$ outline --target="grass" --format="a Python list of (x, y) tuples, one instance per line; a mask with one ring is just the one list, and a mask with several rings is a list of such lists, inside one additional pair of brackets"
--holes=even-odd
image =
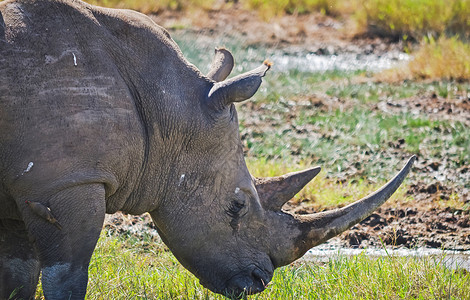
[[(281, 102), (270, 106), (265, 105), (260, 117), (265, 122), (269, 121), (270, 126), (265, 128), (253, 128), (247, 124), (241, 129), (247, 156), (266, 159), (287, 161), (294, 158), (298, 161), (308, 161), (327, 167), (327, 175), (334, 177), (341, 177), (345, 170), (357, 170), (352, 175), (369, 177), (381, 180), (391, 176), (395, 171), (394, 166), (400, 165), (396, 152), (417, 154), (431, 160), (440, 160), (444, 155), (452, 161), (454, 167), (460, 167), (470, 160), (470, 139), (470, 128), (459, 122), (432, 120), (427, 116), (408, 113), (391, 114), (370, 110), (370, 104), (358, 105), (345, 109), (336, 108), (320, 113), (311, 107), (302, 108), (293, 106), (286, 112)], [(355, 96), (356, 90), (347, 88), (346, 91), (339, 89), (335, 92), (347, 97), (352, 92)], [(242, 123), (251, 122), (252, 115), (241, 114)], [(285, 126), (288, 121), (291, 126)]]
[(455, 37), (451, 38), (440, 37), (437, 41), (430, 39), (426, 42), (423, 42), (419, 50), (414, 54), (414, 58), (409, 64), (409, 71), (416, 77), (426, 79), (437, 79), (454, 80), (463, 82), (470, 78), (470, 45), (459, 40)]
[(364, 11), (360, 12), (365, 15), (359, 19), (368, 30), (380, 34), (378, 35), (393, 36), (398, 38), (407, 37), (413, 37), (419, 39), (424, 36), (432, 35), (437, 36), (450, 32), (456, 34), (468, 35), (470, 32), (470, 24), (467, 18), (462, 18), (470, 14), (470, 2), (466, 0), (381, 0), (370, 0), (364, 2)]
[(461, 41), (456, 37), (449, 38), (445, 37), (441, 37), (435, 41), (434, 38), (424, 39), (419, 48), (413, 55), (413, 59), (405, 65), (392, 69), (384, 71), (374, 76), (380, 81), (397, 82), (407, 80), (443, 80), (448, 81), (467, 82), (470, 77), (470, 45)]
[[(252, 299), (470, 299), (470, 273), (462, 269), (450, 269), (443, 266), (442, 261), (447, 258), (443, 255), (436, 257), (397, 257), (393, 256), (372, 258), (362, 255), (347, 257), (339, 255), (331, 258), (325, 263), (317, 261), (298, 261), (288, 266), (276, 270), (272, 283), (264, 293), (248, 297)], [(103, 232), (90, 264), (87, 299), (227, 299), (219, 295), (214, 294), (199, 285), (198, 280), (181, 266), (174, 257), (158, 240), (129, 238), (125, 236), (110, 236)], [(36, 299), (44, 298), (39, 287)]]

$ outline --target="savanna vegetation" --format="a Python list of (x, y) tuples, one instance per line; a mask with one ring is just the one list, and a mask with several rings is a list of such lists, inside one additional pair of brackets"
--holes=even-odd
[[(470, 209), (470, 67), (470, 0), (241, 0), (237, 1), (195, 0), (89, 0), (92, 4), (135, 9), (148, 14), (157, 14), (167, 10), (181, 11), (226, 9), (236, 5), (243, 10), (255, 10), (268, 23), (282, 15), (323, 14), (351, 25), (358, 37), (380, 37), (391, 43), (399, 43), (412, 56), (404, 65), (375, 73), (366, 68), (352, 71), (335, 70), (318, 72), (310, 72), (291, 69), (277, 72), (275, 66), (267, 75), (261, 89), (252, 100), (238, 105), (241, 135), (250, 172), (255, 176), (273, 176), (315, 165), (323, 166), (323, 172), (289, 204), (288, 208), (300, 213), (329, 209), (344, 205), (369, 193), (390, 178), (409, 155), (418, 154), (418, 161), (409, 178), (387, 205), (393, 210), (422, 210), (436, 216), (442, 213), (456, 220), (455, 224), (422, 220), (426, 230), (412, 232), (414, 224), (386, 221), (372, 230), (379, 240), (387, 240), (388, 233), (397, 235), (399, 229), (417, 234), (406, 247), (426, 246), (429, 240), (439, 247), (450, 248), (455, 244), (469, 245)], [(450, 258), (444, 253), (438, 257), (398, 257), (391, 255), (375, 259), (362, 255), (351, 257), (333, 256), (327, 262), (301, 261), (277, 270), (272, 283), (265, 292), (249, 299), (470, 299), (470, 273), (459, 266), (448, 268), (442, 262)], [(91, 262), (88, 299), (224, 299), (199, 286), (196, 278), (183, 268), (160, 240), (149, 224), (143, 232), (109, 226), (105, 228)], [(183, 27), (171, 33), (187, 58), (204, 72), (212, 59), (213, 47), (223, 44), (231, 49), (237, 61), (251, 60), (262, 62), (267, 51), (264, 47), (244, 46), (242, 40), (222, 39), (198, 43), (196, 35)], [(252, 64), (240, 64), (233, 73), (240, 73), (250, 68)], [(128, 223), (148, 222), (148, 217), (137, 217)], [(439, 229), (448, 233), (436, 241)], [(394, 246), (393, 238), (386, 246)], [(43, 296), (39, 288), (38, 299)]]
[[(394, 257), (372, 258), (362, 255), (351, 258), (337, 256), (332, 258), (327, 262), (299, 262), (277, 270), (271, 284), (263, 293), (249, 297), (249, 299), (396, 299), (470, 299), (470, 291), (468, 287), (470, 280), (468, 272), (461, 269), (455, 270), (444, 267), (442, 262), (450, 258), (444, 255), (432, 258), (416, 258)], [(94, 253), (90, 267), (90, 275), (87, 299), (201, 299), (228, 299), (222, 296), (214, 294), (203, 288), (195, 277), (181, 266), (171, 253), (166, 250), (159, 240), (147, 235), (137, 238), (133, 235), (110, 236), (103, 234)]]

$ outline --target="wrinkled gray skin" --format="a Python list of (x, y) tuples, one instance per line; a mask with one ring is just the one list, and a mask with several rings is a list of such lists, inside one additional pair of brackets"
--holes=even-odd
[(274, 178), (252, 178), (245, 165), (238, 129), (237, 115), (233, 103), (248, 99), (255, 93), (270, 66), (267, 62), (251, 72), (226, 80), (233, 66), (233, 58), (227, 50), (218, 48), (210, 73), (206, 76), (185, 60), (177, 46), (166, 31), (141, 14), (131, 11), (99, 8), (79, 1), (22, 1), (0, 2), (0, 298), (5, 300), (16, 287), (20, 298), (33, 298), (40, 271), (46, 299), (83, 299), (86, 293), (88, 264), (101, 230), (105, 214), (120, 211), (132, 214), (150, 213), (162, 238), (181, 263), (200, 279), (201, 284), (215, 292), (234, 294), (261, 292), (271, 279), (275, 268), (285, 265), (300, 257), (310, 248), (345, 230), (364, 218), (389, 197), (401, 183), (413, 163), (413, 157), (397, 176), (378, 192), (342, 209), (304, 216), (290, 215), (280, 208), (319, 172), (319, 167)]

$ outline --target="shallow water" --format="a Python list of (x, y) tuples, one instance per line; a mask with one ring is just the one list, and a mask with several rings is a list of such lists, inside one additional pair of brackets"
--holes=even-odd
[(304, 72), (315, 72), (339, 70), (340, 71), (350, 71), (365, 70), (374, 72), (392, 68), (403, 62), (409, 61), (410, 57), (408, 54), (399, 52), (389, 52), (382, 55), (370, 54), (365, 54), (345, 53), (334, 55), (319, 55), (311, 53), (305, 54), (273, 53), (270, 59), (274, 62), (276, 69), (280, 71), (297, 70)]
[(410, 55), (397, 51), (392, 51), (381, 54), (372, 54), (345, 52), (334, 54), (321, 55), (310, 52), (270, 49), (262, 47), (244, 47), (241, 40), (238, 44), (235, 40), (213, 38), (213, 39), (188, 32), (173, 33), (173, 36), (187, 59), (203, 71), (203, 73), (207, 72), (216, 46), (225, 45), (234, 55), (236, 63), (236, 73), (240, 73), (257, 67), (264, 59), (268, 59), (274, 63), (273, 72), (286, 72), (292, 70), (304, 72), (345, 71), (354, 71), (361, 70), (375, 72), (395, 67), (402, 63), (410, 60)]
[(344, 248), (326, 245), (320, 245), (309, 250), (302, 258), (303, 259), (308, 261), (327, 262), (328, 260), (340, 257), (350, 257), (360, 255), (366, 255), (370, 257), (404, 257), (427, 258), (433, 259), (449, 268), (456, 269), (460, 269), (462, 268), (470, 271), (470, 251), (466, 251), (444, 250), (432, 248), (421, 248), (409, 249), (405, 248), (393, 249), (374, 248), (366, 249), (358, 249)]

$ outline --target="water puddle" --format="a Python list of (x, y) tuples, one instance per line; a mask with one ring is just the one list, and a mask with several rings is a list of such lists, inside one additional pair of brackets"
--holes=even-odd
[(270, 59), (273, 61), (278, 71), (298, 70), (304, 72), (317, 72), (338, 70), (341, 71), (350, 71), (365, 70), (375, 72), (392, 68), (403, 62), (409, 61), (410, 57), (408, 54), (399, 52), (389, 52), (382, 55), (372, 54), (365, 54), (345, 53), (334, 55), (319, 55), (311, 53), (305, 54), (273, 53)]
[(266, 58), (273, 62), (275, 66), (272, 71), (279, 72), (286, 72), (292, 70), (304, 72), (347, 71), (353, 71), (362, 70), (374, 72), (392, 68), (411, 59), (410, 55), (399, 51), (392, 51), (380, 54), (371, 53), (369, 54), (363, 53), (343, 52), (335, 54), (318, 54), (310, 52), (284, 50), (261, 47), (246, 47), (242, 46), (243, 42), (238, 43), (228, 38), (219, 39), (200, 35), (188, 32), (173, 33), (173, 37), (176, 41), (187, 59), (192, 63), (199, 67), (205, 73), (209, 68), (215, 46), (220, 45), (225, 45), (234, 55), (236, 62), (236, 72), (240, 73), (255, 68)]
[(361, 249), (341, 248), (325, 245), (320, 245), (311, 249), (304, 255), (302, 259), (309, 261), (325, 262), (340, 257), (350, 257), (360, 255), (366, 255), (370, 257), (403, 257), (426, 258), (431, 258), (451, 269), (460, 269), (462, 268), (470, 271), (470, 251), (465, 251), (445, 250), (429, 248), (421, 248), (409, 249), (405, 248), (393, 249), (373, 249)]

